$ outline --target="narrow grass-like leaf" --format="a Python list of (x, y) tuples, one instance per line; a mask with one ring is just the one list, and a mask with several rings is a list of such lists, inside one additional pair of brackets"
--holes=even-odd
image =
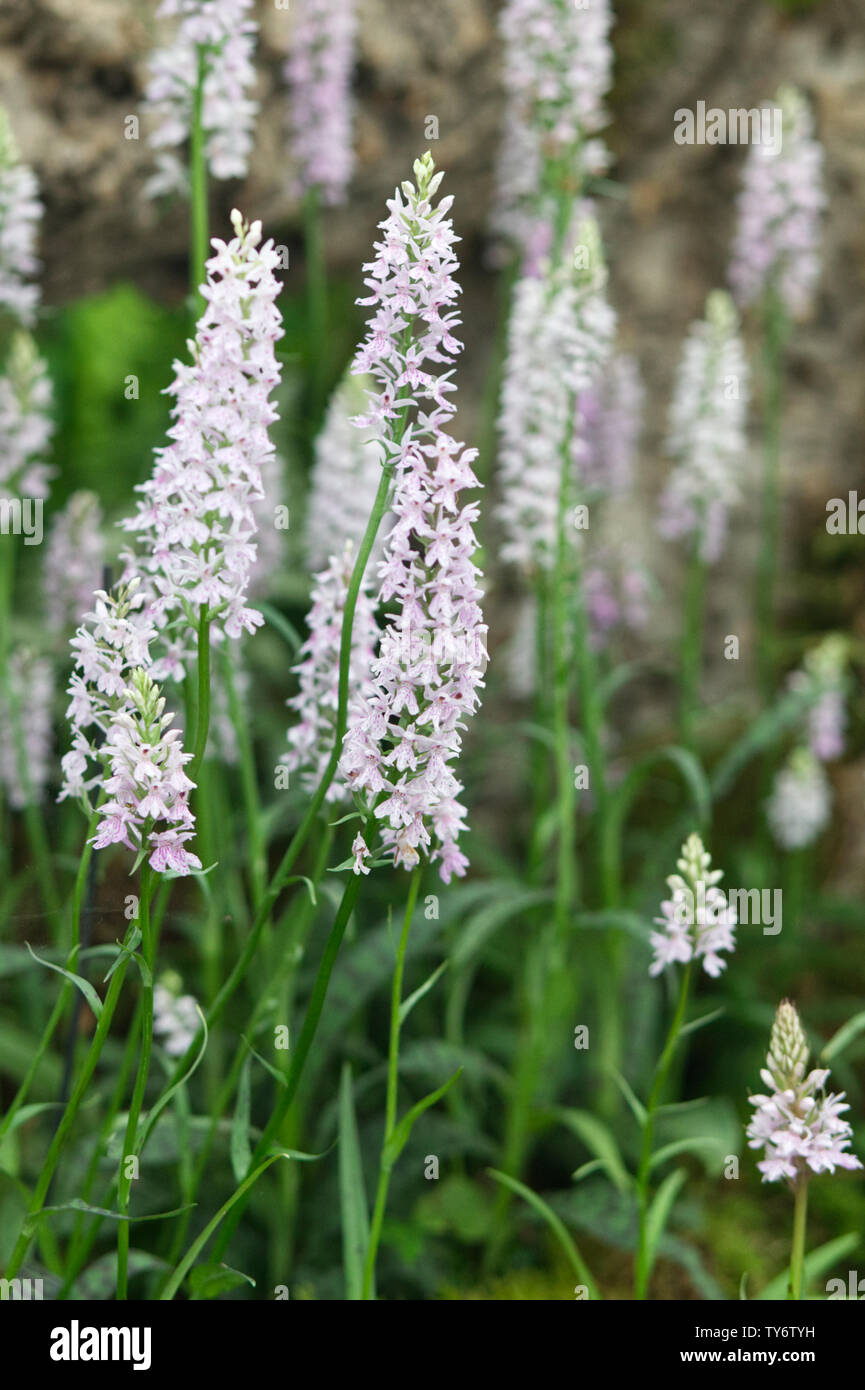
[(340, 1085), (339, 1110), (339, 1175), (344, 1275), (347, 1301), (358, 1301), (362, 1299), (364, 1264), (369, 1241), (369, 1215), (352, 1089), (351, 1066), (347, 1061), (343, 1066)]
[(190, 1301), (202, 1301), (217, 1298), (222, 1294), (245, 1284), (255, 1287), (257, 1282), (250, 1276), (219, 1262), (197, 1266), (189, 1274)]
[(631, 1186), (632, 1180), (623, 1161), (619, 1147), (612, 1132), (605, 1123), (589, 1112), (571, 1107), (554, 1107), (549, 1113), (572, 1131), (603, 1165), (618, 1192), (625, 1192)]
[(236, 1099), (230, 1139), (230, 1159), (235, 1181), (241, 1182), (249, 1170), (252, 1153), (250, 1138), (251, 1094), (251, 1071), (252, 1057), (247, 1055), (241, 1066), (238, 1082)]
[(833, 1036), (823, 1048), (820, 1055), (823, 1061), (828, 1062), (838, 1055), (858, 1036), (865, 1030), (865, 1011), (861, 1011), (848, 1020)]
[[(856, 1250), (861, 1238), (859, 1233), (853, 1232), (829, 1241), (804, 1257), (803, 1294), (806, 1290), (809, 1282), (824, 1275), (838, 1262)], [(785, 1268), (781, 1273), (774, 1277), (764, 1289), (756, 1296), (758, 1300), (786, 1300), (790, 1270)]]
[(78, 975), (60, 966), (47, 961), (38, 956), (30, 947), (29, 943), (25, 943), (28, 951), (37, 962), (58, 973), (64, 977), (79, 989), (84, 996), (96, 1018), (100, 1018), (102, 1011), (102, 1002), (91, 983)]
[(650, 1165), (652, 1169), (658, 1166), (681, 1153), (701, 1153), (711, 1150), (722, 1152), (726, 1149), (717, 1138), (709, 1137), (687, 1137), (668, 1143), (657, 1150), (652, 1154)]
[(680, 1036), (694, 1032), (705, 1026), (725, 1014), (726, 1010), (723, 1008), (718, 1008), (682, 1026), (680, 1030)]
[(659, 1187), (652, 1201), (647, 1214), (646, 1223), (647, 1255), (647, 1272), (651, 1273), (659, 1246), (665, 1227), (676, 1198), (687, 1177), (686, 1171), (681, 1167), (668, 1174)]
[(382, 1165), (388, 1169), (392, 1168), (409, 1139), (414, 1124), (421, 1114), (443, 1097), (462, 1073), (463, 1068), (461, 1066), (444, 1084), (415, 1104), (396, 1125), (382, 1153)]
[(442, 974), (448, 967), (449, 961), (445, 960), (440, 965), (418, 988), (401, 1003), (398, 1016), (400, 1025), (404, 1022), (415, 1006), (433, 987)]
[(268, 1158), (260, 1165), (244, 1180), (221, 1207), (190, 1247), (175, 1269), (160, 1296), (160, 1301), (172, 1301), (197, 1258), (228, 1213), (241, 1198), (257, 1181), (269, 1167), (280, 1159), (290, 1157), (287, 1153), (281, 1152)]
[(645, 1124), (648, 1112), (636, 1095), (624, 1076), (615, 1068), (611, 1068), (611, 1074), (638, 1123), (641, 1127)]
[(559, 1217), (539, 1195), (519, 1181), (499, 1170), (490, 1168), (486, 1170), (491, 1177), (521, 1197), (541, 1216), (555, 1236), (566, 1255), (578, 1279), (586, 1286), (591, 1299), (598, 1300), (600, 1296), (598, 1288), (575, 1243)]

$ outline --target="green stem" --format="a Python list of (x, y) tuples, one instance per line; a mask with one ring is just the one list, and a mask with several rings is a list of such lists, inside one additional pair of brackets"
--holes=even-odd
[[(0, 1125), (0, 1143), (28, 1094), (34, 1078), (49, 1047), (55, 1031), (63, 1015), (74, 986), (67, 981), (62, 988), (56, 1004), (46, 1024), (42, 1037), (20, 1086)], [(88, 870), (93, 851), (90, 840), (95, 833), (98, 822), (98, 812), (91, 816), (80, 859), (73, 892), (69, 952), (65, 963), (67, 968), (73, 968), (79, 943), (81, 910), (87, 881)]]
[[(154, 962), (153, 939), (150, 920), (150, 903), (153, 885), (152, 871), (146, 859), (141, 864), (138, 924), (141, 934), (141, 953), (145, 968), (141, 988), (141, 1051), (121, 1156), (121, 1169), (118, 1185), (118, 1204), (121, 1212), (128, 1213), (132, 1179), (124, 1170), (130, 1158), (134, 1159), (137, 1131), (149, 1071), (153, 1034), (153, 976)], [(118, 1241), (117, 1300), (122, 1301), (127, 1297), (127, 1277), (130, 1221), (121, 1219), (118, 1223)]]
[(93, 1038), (77, 1083), (68, 1102), (47, 1154), (20, 1234), (5, 1271), (7, 1279), (13, 1277), (27, 1253), (58, 1162), (75, 1120), (79, 1107), (100, 1057), (115, 1011), (130, 958), (125, 956), (114, 971)]
[(763, 697), (767, 701), (771, 698), (775, 667), (774, 605), (780, 521), (779, 510), (781, 436), (783, 405), (783, 358), (790, 327), (777, 291), (768, 290), (763, 303), (763, 476), (761, 507), (761, 541), (758, 559), (756, 604), (758, 669)]
[(568, 637), (568, 579), (572, 575), (570, 547), (566, 531), (566, 524), (570, 490), (570, 431), (562, 451), (557, 537), (556, 565), (552, 588), (553, 706), (553, 728), (556, 768), (558, 833), (555, 895), (553, 914), (559, 948), (563, 947), (569, 932), (571, 914), (577, 892), (577, 875), (575, 851), (575, 799), (573, 749), (569, 713), (571, 686), (571, 652)]
[(202, 606), (199, 616), (197, 652), (197, 722), (193, 757), (189, 765), (188, 775), (193, 782), (195, 781), (205, 753), (209, 731), (210, 715), (210, 622), (208, 609)]
[(691, 556), (686, 591), (681, 666), (680, 721), (680, 742), (684, 748), (693, 749), (695, 738), (695, 718), (698, 704), (702, 658), (705, 597), (707, 570), (705, 562), (700, 555), (700, 540), (698, 537)]
[(692, 966), (689, 962), (684, 971), (677, 1005), (664, 1048), (656, 1068), (643, 1126), (641, 1154), (637, 1178), (637, 1192), (639, 1215), (639, 1229), (638, 1248), (635, 1273), (635, 1299), (645, 1300), (651, 1266), (647, 1227), (649, 1182), (655, 1117), (667, 1078), (684, 1019), (687, 1003)]
[(266, 849), (257, 784), (254, 753), (248, 725), (237, 693), (232, 656), (230, 651), (225, 653), (224, 670), (230, 717), (235, 731), (240, 757), (240, 765), (247, 831), (250, 879), (252, 888), (253, 909), (258, 910), (264, 895), (267, 882), (267, 868)]
[[(353, 912), (360, 888), (360, 876), (352, 874), (345, 888), (319, 967), (297, 1045), (294, 1051), (285, 1086), (256, 1147), (251, 1160), (253, 1164), (263, 1158), (277, 1138), (283, 1121), (295, 1098), (321, 1015), (333, 970), (347, 925)], [(221, 1259), (245, 1204), (241, 1203), (234, 1209), (231, 1220), (224, 1227), (216, 1247), (214, 1258)]]
[(798, 1301), (802, 1298), (803, 1278), (807, 1217), (808, 1181), (807, 1175), (800, 1174), (795, 1183), (795, 1194), (793, 1236), (792, 1240), (788, 1299)]
[(400, 1018), (403, 979), (408, 938), (417, 899), (421, 875), (421, 868), (416, 868), (412, 874), (397, 954), (392, 986), (385, 1125), (379, 1172), (378, 1186), (365, 1264), (362, 1298), (369, 1301), (372, 1297), (377, 1254), (385, 1213), (392, 1163), (388, 1155), (388, 1146), (396, 1126), (397, 1115)]

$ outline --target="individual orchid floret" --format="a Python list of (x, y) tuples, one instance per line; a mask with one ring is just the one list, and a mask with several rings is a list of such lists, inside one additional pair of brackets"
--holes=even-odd
[(16, 650), (8, 659), (0, 699), (0, 781), (5, 788), (9, 804), (17, 810), (41, 801), (50, 774), (51, 765), (54, 682), (52, 662), (27, 650)]
[(91, 606), (95, 592), (101, 585), (105, 552), (102, 512), (96, 495), (88, 491), (79, 491), (72, 494), (54, 521), (47, 541), (43, 582), (46, 627), (54, 638), (66, 637), (70, 628), (74, 629)]
[(781, 848), (788, 850), (800, 849), (814, 842), (827, 825), (831, 815), (831, 791), (828, 779), (821, 763), (808, 748), (797, 748), (791, 755), (785, 766), (777, 774), (766, 809), (768, 821), (774, 838)]
[(364, 715), (345, 735), (341, 772), (381, 823), (381, 837), (397, 865), (411, 869), (429, 852), (445, 882), (464, 873), (468, 862), (456, 843), (466, 814), (457, 800), (462, 789), (451, 766), (458, 757), (466, 718), (477, 708), (486, 660), (486, 632), (479, 604), (478, 571), (474, 564), (476, 504), (463, 504), (460, 493), (478, 485), (472, 467), (477, 452), (455, 441), (443, 427), (454, 411), (451, 365), (462, 346), (453, 335), (459, 319), (452, 307), (458, 294), (449, 197), (432, 204), (441, 180), (428, 153), (414, 164), (415, 184), (406, 181), (391, 200), (375, 262), (366, 267), (370, 296), (361, 302), (376, 307), (353, 369), (376, 378), (368, 411), (358, 422), (380, 442), (385, 467), (393, 470), (393, 522), (380, 568), (380, 601), (392, 607), (371, 672), (374, 688)]
[(291, 94), (289, 130), (300, 190), (316, 189), (324, 203), (332, 205), (345, 201), (353, 167), (351, 86), (357, 24), (355, 0), (303, 0), (294, 25), (291, 50), (285, 65), (285, 75)]
[[(256, 504), (263, 499), (262, 471), (275, 451), (268, 429), (278, 416), (270, 395), (281, 377), (274, 346), (282, 331), (276, 301), (280, 287), (273, 272), (280, 259), (271, 240), (261, 245), (261, 223), (247, 224), (236, 210), (231, 217), (236, 236), (227, 244), (214, 238), (215, 253), (207, 263), (206, 307), (197, 327), (191, 366), (175, 361), (175, 379), (168, 392), (175, 397), (169, 447), (158, 450), (153, 477), (137, 489), (143, 496), (136, 513), (123, 526), (139, 535), (145, 553), (129, 561), (131, 570), (144, 573), (150, 610), (160, 628), (172, 622), (182, 644), (203, 621), (213, 625), (215, 638), (238, 638), (243, 630), (252, 631), (264, 621), (259, 613), (246, 605), (247, 589), (256, 554)], [(159, 679), (170, 673), (161, 665), (154, 670)]]
[(711, 857), (697, 834), (692, 834), (683, 846), (676, 873), (667, 878), (671, 896), (661, 904), (661, 916), (653, 919), (663, 930), (650, 933), (654, 956), (649, 973), (655, 976), (671, 963), (688, 964), (693, 961), (701, 961), (707, 974), (716, 978), (727, 965), (719, 953), (734, 951), (737, 914), (729, 905), (725, 893), (717, 886), (724, 872), (711, 869)]
[(5, 372), (0, 378), (0, 437), (3, 446), (0, 452), (0, 495), (39, 499), (47, 497), (53, 472), (46, 459), (55, 427), (52, 417), (53, 393), (46, 365), (29, 334), (18, 330), (13, 336), (5, 367)]
[[(346, 541), (360, 545), (381, 479), (383, 449), (377, 439), (364, 437), (368, 432), (359, 430), (352, 420), (363, 411), (371, 381), (367, 378), (348, 375), (336, 390), (328, 407), (322, 428), (315, 442), (315, 456), (311, 479), (305, 529), (306, 553), (312, 572), (317, 573), (326, 566), (331, 556), (341, 551)], [(372, 567), (380, 559), (384, 541), (382, 530), (370, 561)]]
[(107, 798), (99, 807), (100, 822), (91, 843), (98, 849), (117, 842), (148, 858), (149, 865), (158, 872), (172, 871), (182, 876), (202, 867), (200, 859), (186, 847), (194, 832), (194, 817), (187, 802), (194, 785), (183, 769), (193, 754), (183, 752), (179, 730), (168, 728), (175, 716), (165, 713), (165, 699), (145, 668), (137, 667), (132, 673), (119, 707), (115, 709), (101, 755), (106, 762), (108, 775), (103, 782)]
[(738, 500), (746, 450), (746, 422), (748, 398), (748, 370), (734, 306), (726, 293), (717, 290), (708, 297), (705, 318), (693, 326), (686, 340), (670, 410), (667, 449), (675, 464), (662, 498), (658, 530), (667, 540), (691, 537), (701, 559), (710, 565), (719, 559), (726, 541), (728, 513)]
[(354, 862), (352, 867), (354, 874), (368, 876), (370, 872), (370, 868), (366, 862), (371, 856), (362, 834), (358, 833), (355, 837), (351, 849)]
[(781, 138), (777, 145), (754, 143), (749, 147), (738, 204), (738, 221), (729, 276), (737, 301), (746, 307), (769, 293), (775, 293), (790, 318), (805, 316), (811, 306), (820, 269), (819, 253), (820, 216), (827, 203), (822, 181), (823, 150), (814, 136), (813, 118), (805, 97), (793, 88), (785, 87), (779, 92), (775, 108), (780, 115)]
[(62, 760), (63, 778), (59, 800), (71, 797), (82, 799), (89, 814), (91, 808), (87, 794), (102, 781), (104, 742), (116, 714), (126, 703), (128, 686), (133, 669), (150, 665), (150, 645), (157, 635), (152, 621), (144, 612), (139, 580), (135, 577), (110, 591), (95, 591), (93, 611), (88, 611), (70, 644), (76, 661), (67, 691), (71, 699), (66, 713), (73, 730), (72, 747)]
[(543, 201), (550, 184), (565, 179), (571, 197), (579, 191), (584, 175), (601, 173), (607, 164), (607, 153), (597, 134), (608, 123), (603, 100), (611, 84), (612, 52), (609, 39), (612, 17), (608, 0), (594, 0), (588, 5), (575, 5), (572, 0), (507, 0), (499, 20), (504, 46), (504, 81), (506, 100), (502, 145), (497, 168), (497, 196), (492, 228), (526, 251), (540, 221), (550, 216)]
[[(299, 681), (299, 693), (286, 703), (297, 713), (298, 721), (288, 731), (289, 750), (280, 760), (290, 773), (300, 770), (303, 789), (311, 791), (317, 787), (333, 750), (337, 716), (341, 637), (343, 617), (354, 560), (354, 547), (347, 541), (342, 552), (314, 580), (308, 624), (309, 635), (300, 651), (301, 660), (294, 669)], [(358, 595), (352, 630), (349, 678), (348, 726), (350, 730), (365, 713), (365, 703), (372, 694), (371, 665), (380, 633), (367, 587), (362, 585)], [(340, 770), (327, 790), (327, 798), (333, 801), (350, 796)]]
[(163, 1049), (169, 1057), (183, 1057), (195, 1039), (201, 1025), (199, 1008), (194, 996), (181, 994), (182, 981), (175, 971), (167, 971), (154, 986), (153, 1005), (154, 1011), (153, 1032), (161, 1041)]
[(555, 560), (561, 502), (563, 457), (568, 457), (572, 499), (575, 503), (584, 492), (579, 465), (585, 449), (579, 430), (578, 400), (595, 385), (612, 352), (616, 317), (605, 296), (606, 275), (597, 227), (592, 219), (578, 227), (575, 244), (557, 266), (545, 260), (540, 277), (526, 276), (517, 283), (510, 323), (500, 413), (500, 501), (497, 511), (505, 536), (501, 557), (531, 572), (552, 567)]
[(39, 288), (32, 281), (39, 268), (36, 251), (39, 224), (43, 210), (38, 194), (38, 184), (32, 169), (21, 161), (6, 111), (0, 105), (0, 314), (9, 315), (24, 327), (31, 327), (34, 321), (39, 298)]
[(812, 1173), (834, 1172), (836, 1168), (851, 1170), (862, 1168), (860, 1160), (848, 1151), (852, 1134), (851, 1125), (841, 1116), (849, 1109), (843, 1093), (826, 1093), (825, 1086), (830, 1073), (826, 1068), (808, 1071), (809, 1048), (795, 1005), (786, 1000), (779, 1005), (773, 1025), (766, 1065), (760, 1074), (768, 1093), (749, 1096), (749, 1102), (756, 1109), (747, 1130), (749, 1147), (763, 1150), (765, 1156), (757, 1165), (765, 1183), (787, 1179), (793, 1184)]
[(188, 191), (189, 178), (181, 153), (192, 135), (198, 85), (202, 79), (201, 116), (205, 156), (210, 173), (219, 180), (245, 177), (253, 144), (253, 125), (259, 104), (248, 95), (255, 85), (254, 53), (258, 26), (252, 15), (253, 0), (162, 0), (158, 17), (179, 20), (171, 43), (153, 52), (144, 105), (155, 121), (149, 138), (157, 157), (157, 171), (145, 190), (151, 196)]

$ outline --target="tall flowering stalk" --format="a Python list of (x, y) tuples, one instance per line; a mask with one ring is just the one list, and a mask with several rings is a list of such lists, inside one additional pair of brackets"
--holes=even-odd
[(705, 318), (693, 325), (686, 340), (669, 413), (667, 451), (675, 463), (662, 497), (658, 527), (664, 539), (688, 541), (690, 560), (683, 641), (680, 718), (682, 743), (691, 746), (701, 664), (704, 601), (707, 567), (719, 561), (725, 547), (729, 511), (739, 499), (746, 449), (745, 431), (748, 397), (748, 373), (735, 310), (727, 294), (716, 290), (707, 299)]
[(36, 177), (32, 169), (22, 161), (12, 131), (8, 113), (0, 105), (0, 314), (25, 327), (31, 327), (34, 321), (39, 299), (39, 286), (33, 282), (38, 270), (37, 246), (38, 232), (43, 210)]
[[(612, 353), (616, 319), (605, 295), (606, 275), (598, 229), (593, 219), (564, 220), (564, 202), (550, 256), (542, 258), (536, 275), (524, 275), (515, 287), (501, 399), (500, 496), (498, 515), (505, 539), (501, 553), (528, 574), (538, 597), (538, 723), (551, 726), (556, 830), (555, 882), (552, 913), (528, 953), (524, 1027), (505, 1130), (501, 1168), (515, 1178), (521, 1173), (530, 1141), (531, 1113), (549, 1056), (549, 1019), (563, 1011), (574, 908), (580, 891), (575, 848), (576, 820), (575, 746), (571, 726), (571, 705), (576, 674), (592, 793), (598, 813), (598, 875), (605, 902), (616, 897), (610, 857), (601, 718), (583, 587), (583, 537), (578, 533), (585, 513), (586, 489), (579, 465), (586, 449), (580, 403), (596, 387)], [(498, 1252), (512, 1191), (503, 1185), (498, 1198), (497, 1232), (487, 1255), (492, 1263)], [(537, 760), (534, 772), (536, 826), (550, 797), (545, 768)], [(605, 1045), (615, 1049), (617, 1036), (610, 1014), (614, 991), (605, 991)], [(603, 971), (611, 978), (613, 961), (606, 960)], [(533, 845), (531, 868), (541, 855)]]
[(755, 144), (750, 148), (744, 169), (729, 277), (736, 299), (743, 308), (753, 307), (759, 315), (762, 340), (762, 388), (763, 460), (761, 540), (756, 581), (759, 671), (764, 698), (770, 695), (775, 669), (774, 600), (780, 520), (779, 513), (781, 434), (784, 401), (783, 361), (793, 322), (810, 312), (820, 271), (819, 244), (821, 215), (827, 203), (822, 181), (823, 152), (815, 137), (812, 114), (804, 96), (792, 87), (781, 88), (774, 105), (781, 122), (781, 144), (776, 148)]
[(841, 756), (845, 745), (848, 648), (844, 637), (831, 633), (807, 653), (803, 665), (789, 678), (789, 689), (806, 697), (806, 709), (798, 730), (799, 743), (776, 776), (765, 808), (772, 835), (783, 850), (799, 850), (811, 844), (830, 821), (832, 800), (831, 787), (823, 765)]
[[(208, 244), (207, 172), (219, 180), (245, 177), (252, 148), (253, 126), (258, 106), (250, 94), (255, 82), (253, 59), (258, 26), (251, 14), (254, 0), (162, 0), (158, 17), (179, 20), (171, 42), (153, 53), (144, 106), (153, 119), (150, 140), (156, 154), (157, 172), (146, 188), (151, 197), (168, 192), (191, 192), (192, 224), (191, 289), (195, 296), (203, 280)], [(185, 166), (181, 151), (188, 145), (190, 167)]]
[(169, 446), (158, 450), (154, 476), (138, 489), (143, 495), (135, 515), (123, 524), (140, 538), (143, 553), (130, 562), (146, 579), (149, 616), (173, 639), (170, 654), (156, 669), (157, 676), (182, 674), (194, 640), (197, 644), (198, 712), (193, 768), (197, 770), (205, 751), (209, 718), (211, 633), (218, 641), (254, 631), (264, 620), (247, 602), (247, 591), (256, 555), (256, 503), (263, 499), (262, 468), (275, 452), (268, 430), (278, 415), (270, 395), (281, 377), (274, 347), (282, 332), (276, 301), (280, 286), (273, 273), (279, 259), (271, 240), (261, 244), (261, 223), (246, 223), (238, 211), (231, 214), (235, 235), (229, 244), (214, 238), (215, 255), (207, 262), (206, 307), (197, 327), (191, 365), (175, 362), (175, 378), (168, 392), (175, 397)]
[(302, 190), (315, 190), (323, 203), (331, 205), (345, 201), (354, 160), (352, 144), (352, 117), (350, 92), (357, 24), (355, 0), (301, 0), (293, 28), (290, 54), (285, 65), (285, 75), (290, 91), (289, 131), (298, 184)]
[(289, 90), (289, 140), (296, 172), (295, 190), (303, 195), (308, 315), (312, 377), (311, 416), (316, 423), (324, 397), (328, 336), (328, 301), (327, 278), (320, 207), (337, 205), (345, 201), (353, 168), (351, 84), (354, 64), (357, 23), (356, 0), (301, 0), (293, 27), (291, 47), (284, 71)]
[(711, 867), (711, 857), (697, 834), (692, 834), (684, 844), (674, 873), (667, 880), (671, 896), (661, 903), (661, 917), (654, 919), (662, 931), (652, 932), (653, 959), (649, 973), (655, 975), (673, 962), (684, 965), (678, 1000), (664, 1047), (656, 1067), (642, 1125), (642, 1146), (637, 1178), (637, 1193), (639, 1213), (639, 1234), (635, 1268), (635, 1298), (645, 1299), (654, 1256), (649, 1229), (649, 1184), (655, 1119), (675, 1052), (682, 1034), (691, 977), (696, 962), (701, 962), (706, 973), (715, 979), (726, 966), (720, 952), (732, 952), (735, 948), (736, 912), (729, 906), (725, 893), (718, 886), (724, 873)]
[(760, 1075), (768, 1092), (748, 1097), (755, 1109), (747, 1131), (749, 1147), (763, 1150), (764, 1158), (757, 1164), (764, 1182), (787, 1181), (794, 1196), (794, 1221), (788, 1299), (799, 1300), (802, 1296), (806, 1230), (808, 1182), (812, 1174), (834, 1173), (836, 1169), (857, 1170), (864, 1166), (849, 1149), (853, 1129), (841, 1115), (849, 1109), (843, 1093), (826, 1093), (829, 1068), (809, 1069), (809, 1048), (797, 1010), (788, 999), (779, 1004), (772, 1030), (766, 1065)]
[(603, 101), (611, 84), (612, 52), (608, 37), (613, 18), (608, 0), (593, 0), (589, 5), (576, 5), (570, 0), (506, 0), (499, 22), (504, 46), (504, 79), (506, 102), (502, 148), (499, 156), (497, 201), (492, 229), (518, 247), (522, 257), (533, 250), (555, 218), (555, 205), (562, 199), (570, 202), (582, 191), (587, 175), (601, 173), (608, 163), (605, 148), (597, 136), (607, 122)]
[[(88, 815), (93, 833), (88, 841), (96, 850), (120, 841), (135, 855), (133, 870), (140, 865), (140, 887), (136, 917), (118, 954), (87, 1055), (51, 1143), (8, 1266), (10, 1278), (25, 1258), (62, 1152), (105, 1043), (127, 969), (140, 943), (141, 987), (141, 1042), (135, 1083), (127, 1121), (124, 1158), (134, 1156), (139, 1139), (138, 1125), (148, 1073), (152, 1038), (154, 941), (149, 914), (155, 875), (171, 871), (183, 875), (201, 866), (199, 858), (187, 847), (195, 828), (187, 797), (193, 785), (183, 768), (191, 755), (184, 753), (159, 689), (147, 669), (156, 631), (144, 607), (135, 577), (110, 592), (96, 591), (94, 608), (71, 641), (76, 663), (70, 682), (68, 715), (73, 731), (72, 747), (62, 760), (64, 779), (59, 798), (78, 798)], [(119, 1221), (117, 1297), (125, 1298), (128, 1255), (128, 1220)], [(124, 1163), (118, 1183), (119, 1203), (125, 1212), (132, 1184)], [(94, 807), (90, 794), (98, 788), (99, 795)]]
[[(343, 611), (334, 748), (302, 821), (268, 892), (278, 892), (324, 801), (341, 759), (345, 777), (361, 791), (366, 810), (364, 832), (355, 838), (355, 872), (349, 878), (325, 948), (284, 1087), (251, 1161), (257, 1163), (275, 1137), (294, 1099), (319, 1022), (333, 968), (363, 877), (375, 828), (398, 862), (410, 869), (429, 848), (445, 879), (464, 870), (465, 860), (456, 843), (462, 813), (455, 799), (459, 787), (448, 763), (459, 751), (459, 712), (474, 709), (484, 658), (472, 553), (475, 508), (459, 506), (458, 492), (473, 484), (472, 452), (455, 443), (442, 427), (454, 412), (450, 367), (462, 346), (453, 334), (458, 325), (455, 235), (449, 215), (452, 198), (435, 199), (442, 177), (429, 154), (414, 163), (415, 182), (405, 181), (390, 200), (375, 258), (363, 268), (369, 293), (358, 302), (374, 309), (352, 370), (374, 378), (367, 409), (356, 424), (378, 442), (383, 462), (379, 488), (349, 582)], [(389, 535), (382, 570), (382, 595), (398, 599), (398, 612), (387, 623), (365, 718), (346, 736), (351, 685), (352, 634), (363, 576), (393, 489), (396, 524)], [(473, 639), (418, 653), (406, 644), (411, 633), (426, 643), (451, 619), (455, 635)], [(414, 869), (396, 970), (399, 982), (420, 876)], [(380, 1232), (390, 1168), (382, 1164), (377, 1223)], [(223, 1252), (241, 1210), (237, 1206), (222, 1231), (215, 1251)], [(395, 1111), (389, 1106), (385, 1148), (389, 1154)], [(395, 1087), (395, 1044), (389, 1065), (389, 1087)], [(373, 1278), (375, 1236), (368, 1255), (368, 1281)], [(418, 563), (412, 568), (407, 555), (412, 544), (418, 546)], [(454, 586), (454, 602), (440, 581), (447, 574)], [(388, 731), (386, 712), (393, 708), (399, 718)], [(362, 777), (360, 754), (371, 770)], [(378, 777), (386, 785), (374, 791)]]

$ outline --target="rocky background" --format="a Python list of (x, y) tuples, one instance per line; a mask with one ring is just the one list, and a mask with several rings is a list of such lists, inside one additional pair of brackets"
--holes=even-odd
[[(781, 81), (799, 84), (811, 98), (825, 151), (830, 212), (825, 225), (825, 270), (814, 316), (796, 331), (790, 350), (784, 448), (786, 570), (781, 593), (787, 631), (802, 634), (840, 626), (865, 641), (865, 589), (861, 540), (826, 535), (825, 502), (858, 487), (865, 497), (863, 355), (865, 335), (865, 5), (852, 0), (617, 0), (617, 75), (609, 134), (621, 196), (607, 199), (603, 212), (614, 298), (625, 344), (640, 360), (647, 387), (648, 423), (640, 505), (613, 522), (640, 538), (664, 590), (675, 597), (679, 560), (663, 553), (653, 535), (652, 515), (665, 464), (660, 450), (666, 405), (682, 337), (710, 289), (724, 281), (743, 151), (732, 146), (678, 146), (673, 142), (674, 110), (684, 106), (750, 107), (773, 95)], [(147, 141), (124, 139), (124, 119), (137, 111), (155, 31), (156, 0), (3, 0), (0, 4), (0, 98), (12, 113), (20, 145), (40, 177), (47, 208), (43, 243), (45, 300), (50, 309), (125, 279), (164, 304), (180, 302), (186, 290), (186, 209), (151, 204), (140, 193), (151, 169)], [(478, 417), (495, 324), (496, 281), (485, 254), (485, 235), (502, 106), (496, 0), (359, 0), (361, 19), (356, 132), (358, 165), (352, 200), (327, 218), (330, 264), (348, 280), (358, 276), (386, 197), (427, 143), (423, 130), (430, 114), (439, 120), (436, 161), (445, 168), (464, 250), (466, 364), (462, 372), (463, 432), (469, 437)], [(291, 199), (282, 63), (291, 41), (291, 10), (259, 0), (261, 111), (255, 160), (247, 184), (214, 188), (214, 227), (236, 202), (288, 246), (302, 277), (297, 205)], [(710, 638), (719, 694), (747, 679), (752, 564), (757, 540), (758, 448), (755, 443), (748, 496), (734, 522), (732, 551), (713, 576)], [(850, 843), (839, 848), (839, 872), (862, 837), (862, 763), (844, 771)], [(720, 660), (722, 635), (738, 633), (744, 654), (740, 670)], [(661, 604), (660, 642), (669, 640), (678, 618), (676, 602)]]

